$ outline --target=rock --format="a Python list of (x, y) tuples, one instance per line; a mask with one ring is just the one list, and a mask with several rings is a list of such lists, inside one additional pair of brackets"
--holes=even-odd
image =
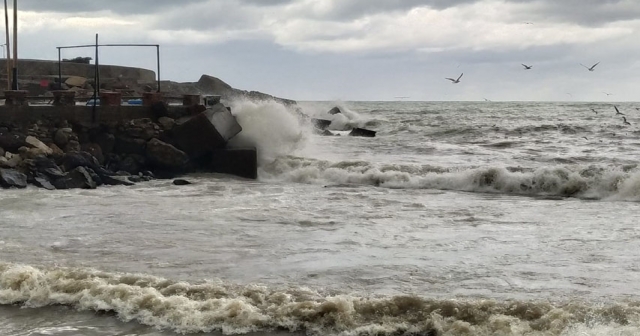
[(0, 147), (0, 157), (3, 157), (5, 155), (5, 151), (4, 149)]
[(333, 115), (337, 114), (341, 114), (342, 112), (339, 107), (335, 106), (337, 107), (333, 107), (330, 111), (329, 109), (328, 114)]
[(212, 172), (227, 174), (253, 179), (257, 179), (257, 152), (256, 148), (238, 148), (234, 149), (217, 149), (213, 151), (212, 159), (210, 164), (210, 168)]
[(312, 117), (311, 122), (315, 127), (316, 128), (320, 130), (325, 130), (332, 122), (331, 120), (319, 119), (313, 118)]
[(95, 137), (94, 141), (100, 146), (103, 155), (108, 155), (112, 153), (116, 142), (116, 138), (113, 134), (109, 133), (100, 133), (95, 136)]
[(145, 166), (146, 160), (143, 156), (134, 154), (130, 154), (118, 163), (118, 170), (126, 172), (130, 174), (138, 174), (142, 169)]
[(82, 145), (81, 146), (81, 151), (86, 152), (90, 154), (97, 159), (97, 160), (100, 165), (104, 164), (105, 160), (101, 147), (96, 143), (86, 143)]
[(52, 156), (56, 158), (58, 157), (62, 157), (64, 155), (64, 151), (58, 147), (58, 146), (53, 143), (48, 146), (52, 149)]
[(184, 185), (188, 185), (192, 184), (192, 183), (186, 180), (182, 179), (176, 179), (171, 182), (175, 185), (181, 186)]
[(23, 160), (22, 159), (20, 155), (11, 153), (12, 152), (6, 152), (4, 156), (0, 158), (0, 167), (9, 168), (15, 168), (21, 164)]
[(140, 119), (135, 119), (128, 122), (125, 126), (125, 132), (129, 137), (141, 139), (147, 141), (159, 135), (156, 129), (156, 125), (148, 118), (144, 118)]
[(65, 148), (73, 135), (73, 130), (70, 128), (60, 128), (55, 132), (54, 139), (54, 143), (60, 148)]
[(49, 155), (53, 154), (53, 150), (48, 146), (36, 138), (32, 136), (27, 136), (25, 139), (26, 144), (32, 148), (36, 148), (42, 151), (45, 155)]
[(45, 151), (39, 148), (35, 148), (21, 147), (19, 150), (20, 156), (21, 156), (23, 160), (32, 159), (38, 156), (47, 155), (49, 155), (47, 153), (51, 151)]
[(76, 152), (71, 152), (65, 154), (62, 161), (62, 165), (65, 171), (69, 172), (73, 170), (78, 167), (86, 167), (91, 169), (95, 171), (100, 171), (101, 169), (100, 165), (97, 159), (89, 153), (81, 151)]
[(11, 187), (20, 188), (27, 188), (27, 176), (24, 174), (12, 169), (4, 169), (0, 168), (0, 185), (4, 188), (13, 188)]
[(190, 160), (187, 154), (171, 145), (154, 138), (147, 143), (146, 152), (146, 156), (150, 163), (158, 167), (176, 170), (183, 170)]
[(33, 183), (35, 186), (49, 190), (54, 190), (56, 189), (49, 178), (49, 177), (41, 173), (37, 173), (35, 177), (34, 178)]
[(19, 148), (25, 146), (26, 142), (25, 143), (26, 136), (22, 134), (18, 133), (5, 133), (0, 135), (0, 147), (6, 151), (13, 152), (17, 152)]
[(103, 178), (103, 181), (105, 185), (118, 185), (131, 186), (136, 184), (130, 180), (129, 177), (125, 176), (119, 176), (113, 175), (115, 176), (107, 176)]
[(70, 140), (65, 147), (65, 153), (74, 152), (79, 152), (81, 149), (80, 143), (78, 141), (74, 140)]
[(238, 123), (235, 117), (221, 104), (217, 104), (205, 111), (182, 122), (176, 124), (172, 131), (175, 142), (177, 147), (185, 152), (192, 158), (198, 158), (210, 152), (214, 149), (224, 147), (229, 139), (242, 131), (242, 127)]
[(355, 128), (348, 134), (351, 136), (370, 137), (375, 137), (376, 135), (376, 131), (369, 130), (360, 128)]
[(147, 141), (142, 139), (128, 137), (130, 136), (117, 136), (114, 151), (121, 154), (132, 154), (143, 155), (145, 154)]
[(158, 123), (162, 126), (163, 129), (168, 131), (172, 129), (175, 125), (175, 120), (171, 118), (167, 117), (161, 117), (158, 119)]
[(58, 189), (73, 189), (77, 188), (88, 189), (95, 189), (97, 186), (95, 181), (91, 177), (90, 173), (83, 167), (77, 167), (65, 175), (65, 176), (54, 181), (53, 185)]
[(87, 81), (88, 80), (84, 77), (74, 76), (70, 76), (64, 83), (70, 87), (83, 87)]

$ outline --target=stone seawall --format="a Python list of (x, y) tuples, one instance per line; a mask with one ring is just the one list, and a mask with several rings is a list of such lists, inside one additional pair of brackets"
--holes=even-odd
[[(18, 71), (19, 79), (24, 80), (39, 80), (45, 78), (52, 78), (58, 76), (58, 62), (49, 60), (40, 60), (20, 59), (18, 63)], [(143, 82), (154, 82), (156, 79), (156, 73), (151, 70), (139, 68), (111, 65), (100, 65), (100, 73), (101, 79), (122, 78), (128, 80)], [(61, 62), (62, 77), (76, 76), (88, 78), (94, 78), (95, 65), (89, 64), (66, 62)], [(0, 76), (6, 80), (7, 71), (6, 70), (6, 60), (0, 58)]]

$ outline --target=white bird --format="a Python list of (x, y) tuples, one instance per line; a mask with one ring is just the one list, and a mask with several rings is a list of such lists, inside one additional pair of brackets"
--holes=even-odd
[(526, 69), (524, 70), (528, 70), (532, 68), (533, 67), (525, 64), (522, 64), (522, 66)]
[(617, 107), (617, 106), (614, 105), (614, 107), (616, 111), (616, 115), (625, 115), (619, 111)]
[(580, 65), (581, 65), (586, 68), (586, 69), (590, 71), (594, 71), (594, 68), (601, 62), (598, 62), (596, 63), (590, 67), (588, 67), (584, 65), (581, 62)]
[(464, 75), (463, 74), (462, 72), (461, 74), (457, 79), (449, 78), (444, 78), (448, 80), (449, 80), (454, 84), (456, 84), (460, 82), (460, 78)]

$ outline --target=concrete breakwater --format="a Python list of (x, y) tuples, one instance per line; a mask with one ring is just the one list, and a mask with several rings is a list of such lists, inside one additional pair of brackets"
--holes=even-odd
[(103, 105), (94, 107), (74, 105), (40, 106), (28, 105), (9, 100), (9, 105), (0, 106), (0, 186), (24, 188), (29, 184), (48, 189), (93, 188), (102, 185), (128, 185), (155, 178), (170, 178), (193, 172), (214, 172), (231, 174), (247, 178), (257, 178), (257, 154), (255, 148), (227, 148), (227, 141), (243, 130), (229, 110), (217, 99), (209, 99), (208, 105), (200, 104), (200, 96), (187, 95), (182, 106), (170, 106), (161, 101), (157, 95), (154, 99), (147, 99), (142, 106), (121, 106), (117, 104), (107, 104), (108, 98), (103, 96)]

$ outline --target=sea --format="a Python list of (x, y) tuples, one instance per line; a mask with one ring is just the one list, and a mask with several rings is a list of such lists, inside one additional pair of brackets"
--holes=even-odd
[[(275, 102), (228, 101), (244, 130), (228, 144), (237, 147), (256, 146), (259, 153), (259, 178), (251, 180), (216, 174), (195, 174), (184, 177), (193, 184), (178, 187), (169, 180), (155, 180), (130, 187), (112, 186), (89, 190), (47, 191), (35, 188), (0, 190), (0, 335), (178, 335), (325, 336), (560, 335), (565, 336), (640, 335), (640, 103), (624, 102), (301, 102), (296, 106), (284, 106)], [(309, 118), (330, 119), (333, 136), (318, 135)], [(353, 126), (378, 131), (374, 138), (348, 136)], [(331, 115), (326, 112), (337, 105), (343, 113)]]

